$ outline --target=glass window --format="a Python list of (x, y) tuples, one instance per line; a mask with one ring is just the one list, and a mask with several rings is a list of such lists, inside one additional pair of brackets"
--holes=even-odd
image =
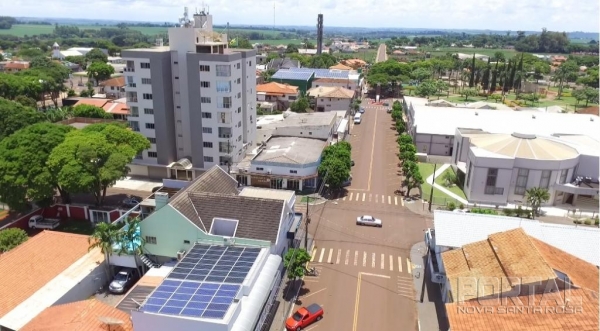
[(212, 132), (212, 128), (210, 127), (202, 127), (202, 131), (203, 133), (207, 133), (211, 134)]
[(472, 170), (472, 163), (469, 163), (469, 166), (467, 175), (466, 184), (465, 182), (466, 187), (470, 187), (469, 186)]
[(550, 179), (551, 175), (551, 171), (549, 170), (546, 170), (542, 171), (542, 174), (539, 187), (542, 188), (549, 188)]
[(201, 115), (202, 118), (208, 119), (212, 118), (212, 114), (209, 112), (202, 112)]
[(494, 168), (489, 168), (488, 171), (486, 181), (485, 194), (493, 195), (496, 194), (496, 183), (497, 179), (498, 169)]
[(231, 108), (232, 102), (232, 98), (230, 97), (223, 97), (218, 99), (218, 108), (222, 108), (226, 109)]
[(144, 108), (144, 114), (148, 114), (152, 115), (154, 114), (154, 110), (150, 108)]
[(231, 91), (231, 82), (229, 81), (217, 81), (216, 84), (216, 88), (218, 93), (230, 93)]
[(568, 169), (563, 169), (561, 172), (560, 179), (559, 183), (561, 184), (565, 184), (566, 182), (567, 175), (568, 173)]
[(130, 117), (138, 117), (139, 115), (139, 108), (136, 106), (132, 106), (130, 109)]
[(231, 75), (231, 65), (216, 65), (216, 76), (221, 77), (230, 77)]
[(204, 161), (205, 162), (214, 162), (214, 160), (212, 156), (205, 156), (203, 157)]
[(529, 173), (529, 169), (519, 169), (514, 193), (518, 195), (523, 195), (525, 194), (528, 178)]

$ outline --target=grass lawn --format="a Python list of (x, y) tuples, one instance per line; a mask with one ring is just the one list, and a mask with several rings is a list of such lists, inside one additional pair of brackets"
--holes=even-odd
[[(556, 99), (552, 100), (542, 99), (534, 104), (527, 102), (523, 107), (531, 107), (540, 108), (552, 106), (560, 106), (564, 108), (569, 112), (573, 112), (577, 107), (577, 109), (586, 108), (585, 102), (580, 102), (578, 106), (576, 100), (574, 97), (563, 96), (560, 100)], [(441, 95), (440, 99), (444, 99), (451, 102), (458, 103), (484, 101), (492, 103), (496, 103), (500, 104), (500, 102), (496, 102), (490, 98), (486, 99), (485, 97), (475, 96), (469, 97), (467, 101), (465, 101), (465, 98), (459, 95), (450, 94), (450, 97), (442, 96)], [(507, 100), (515, 100), (516, 96), (514, 93), (509, 93), (505, 96)], [(596, 106), (598, 104), (593, 104), (589, 103), (587, 107)], [(438, 97), (431, 97), (430, 100), (436, 100)]]
[(94, 232), (94, 228), (90, 221), (82, 220), (64, 220), (60, 226), (55, 229), (58, 231), (72, 233), (77, 234), (90, 235)]
[(453, 193), (466, 200), (466, 197), (462, 189), (458, 186), (454, 185), (451, 187), (446, 187), (444, 186), (444, 182), (443, 177), (446, 173), (453, 173), (456, 175), (452, 167), (450, 167), (443, 172), (445, 173), (440, 174), (440, 176), (435, 179), (435, 183), (440, 185), (443, 186), (448, 190)]
[[(426, 182), (428, 177), (432, 175), (434, 170), (434, 164), (424, 163), (419, 163), (418, 166), (422, 176), (424, 183), (421, 185), (422, 197), (423, 200), (429, 201), (432, 186)], [(458, 205), (460, 204), (460, 202), (452, 198), (443, 192), (435, 188), (434, 187), (433, 194), (433, 204), (440, 205), (445, 205), (451, 201)], [(442, 165), (438, 163), (437, 168), (439, 169)]]

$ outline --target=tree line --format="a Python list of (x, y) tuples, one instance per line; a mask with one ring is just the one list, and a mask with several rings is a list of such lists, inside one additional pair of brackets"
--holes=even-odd
[(13, 24), (14, 24), (18, 21), (15, 18), (7, 16), (0, 16), (0, 29), (11, 29)]

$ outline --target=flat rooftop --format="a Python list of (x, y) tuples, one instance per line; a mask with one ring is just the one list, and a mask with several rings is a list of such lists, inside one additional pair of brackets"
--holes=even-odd
[(295, 195), (295, 191), (286, 190), (272, 189), (253, 187), (248, 186), (243, 188), (239, 195), (241, 196), (259, 198), (282, 200), (289, 202), (293, 199)]
[(319, 162), (323, 149), (327, 146), (327, 142), (322, 140), (317, 139), (293, 137), (273, 137), (267, 141), (266, 146), (252, 161), (294, 164), (305, 164)]
[(549, 136), (559, 134), (583, 134), (594, 138), (598, 140), (600, 136), (600, 117), (593, 115), (565, 113), (553, 113), (509, 111), (501, 111), (489, 109), (475, 109), (448, 107), (429, 107), (416, 105), (414, 109), (414, 124), (418, 133), (454, 136), (456, 128), (480, 129), (494, 133), (503, 133), (510, 134), (514, 132), (544, 136)]

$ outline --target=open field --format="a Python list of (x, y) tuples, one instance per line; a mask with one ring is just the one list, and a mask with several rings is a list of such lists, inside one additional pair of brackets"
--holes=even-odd
[(476, 54), (480, 54), (492, 56), (498, 51), (503, 52), (506, 58), (510, 58), (514, 57), (517, 53), (516, 51), (509, 49), (501, 49), (479, 48), (474, 48), (452, 47), (441, 47), (437, 48), (431, 47), (423, 47), (419, 50), (430, 52), (432, 56), (439, 56), (444, 55), (449, 52), (452, 53)]
[[(22, 37), (26, 35), (30, 36), (44, 34), (51, 34), (54, 29), (54, 25), (44, 25), (22, 24), (17, 24), (12, 26), (12, 28), (7, 30), (0, 30), (0, 35), (5, 34)], [(238, 29), (230, 28), (229, 33), (232, 37), (232, 38), (236, 36), (236, 32), (252, 33), (253, 32), (262, 34), (266, 36), (276, 36), (282, 33), (285, 33), (289, 31), (275, 30)], [(144, 34), (148, 35), (167, 34), (167, 27), (138, 27), (134, 26), (129, 28), (134, 30), (138, 30)], [(77, 26), (81, 29), (90, 29), (97, 30), (103, 28), (113, 28), (116, 26), (110, 26), (90, 25), (88, 26)], [(216, 32), (226, 33), (226, 28), (215, 28)], [(281, 40), (266, 40), (271, 43), (276, 42), (279, 44)]]
[[(266, 40), (250, 40), (251, 43), (257, 43), (276, 46), (281, 44), (286, 46), (289, 44), (293, 44), (298, 45), (304, 42), (304, 39), (276, 39), (270, 40), (272, 39), (268, 39)], [(316, 40), (307, 40), (315, 45), (316, 41)], [(231, 36), (230, 39), (234, 38), (236, 36)]]

